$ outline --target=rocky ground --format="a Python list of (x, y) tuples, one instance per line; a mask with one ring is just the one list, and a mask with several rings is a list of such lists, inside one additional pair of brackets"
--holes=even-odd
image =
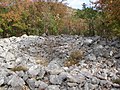
[(93, 37), (83, 37), (75, 35), (76, 36), (68, 35), (48, 36), (42, 35), (44, 36), (28, 36), (24, 35), (20, 37), (13, 37), (2, 39), (0, 39), (0, 90), (120, 90), (120, 43), (117, 39), (112, 41), (107, 41), (103, 38), (97, 37), (99, 36)]

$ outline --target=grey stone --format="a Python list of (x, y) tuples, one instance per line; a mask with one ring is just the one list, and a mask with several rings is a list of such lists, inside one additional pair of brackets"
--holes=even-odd
[(26, 73), (28, 72), (24, 73), (23, 80), (26, 81), (29, 77), (28, 73)]
[(2, 58), (6, 58), (7, 51), (5, 51), (1, 53), (0, 56)]
[(29, 37), (25, 34), (21, 36), (21, 38), (25, 38)]
[(2, 47), (0, 45), (0, 54), (4, 51)]
[(70, 74), (66, 72), (62, 72), (59, 74), (59, 78), (61, 78), (63, 82), (66, 78), (67, 81), (67, 76)]
[(107, 84), (108, 82), (105, 80), (100, 80), (100, 85), (103, 86)]
[(79, 72), (84, 76), (89, 78), (93, 78), (92, 74), (88, 72), (84, 71)]
[(77, 86), (79, 84), (75, 83), (72, 83), (68, 82), (67, 85), (71, 87)]
[(50, 85), (44, 90), (60, 90), (59, 86), (57, 85)]
[(0, 58), (0, 65), (2, 66), (5, 59), (1, 57)]
[(68, 87), (63, 85), (61, 87), (60, 85), (60, 90), (68, 90)]
[(34, 89), (35, 88), (35, 84), (36, 80), (32, 78), (30, 79), (29, 79), (26, 81), (28, 86), (29, 86), (30, 89)]
[(47, 69), (48, 68), (50, 70), (59, 69), (60, 68), (59, 64), (55, 61), (51, 61), (48, 65)]
[(21, 64), (22, 63), (24, 59), (21, 57), (17, 57), (16, 62), (17, 64)]
[(112, 51), (110, 51), (110, 56), (113, 56), (114, 52)]
[(89, 90), (89, 84), (86, 82), (84, 86), (84, 90)]
[(85, 39), (84, 42), (86, 44), (90, 44), (94, 41), (91, 39)]
[(92, 84), (98, 84), (99, 83), (99, 79), (98, 81), (96, 77), (93, 77), (91, 81)]
[(15, 62), (13, 61), (9, 61), (11, 62), (4, 63), (4, 65), (3, 66), (10, 69), (10, 68), (14, 68), (15, 66)]
[(35, 84), (35, 86), (39, 88), (40, 89), (46, 89), (48, 86), (49, 85), (44, 82), (39, 80), (40, 81), (36, 81)]
[(31, 47), (27, 50), (29, 50), (29, 52), (34, 53), (38, 52), (37, 51), (35, 47)]
[(13, 72), (5, 68), (0, 68), (0, 75), (1, 77), (5, 77), (9, 75), (12, 75), (13, 73)]
[(94, 84), (94, 85), (90, 83), (88, 84), (90, 85), (88, 85), (90, 89), (90, 90), (94, 90), (98, 89), (98, 84)]
[(115, 59), (120, 59), (120, 53), (116, 54), (115, 57), (114, 55)]
[(16, 75), (12, 75), (10, 81), (9, 79), (8, 85), (11, 85), (12, 87), (21, 86), (25, 85), (25, 83), (23, 79)]
[(64, 71), (57, 62), (51, 61), (53, 62), (50, 62), (46, 68), (46, 71), (50, 73), (51, 74), (56, 75)]
[(5, 81), (4, 82), (4, 77), (2, 76), (0, 76), (0, 86), (3, 85)]
[(79, 79), (71, 75), (68, 75), (67, 77), (69, 82), (79, 83), (81, 81)]
[(39, 75), (40, 78), (43, 78), (45, 73), (45, 71), (44, 67), (43, 67), (39, 65), (35, 65), (31, 67), (31, 69), (30, 67), (28, 71), (30, 75), (34, 76)]
[(96, 60), (96, 56), (94, 54), (90, 54), (86, 57), (88, 60), (92, 60), (95, 61)]
[[(118, 68), (120, 62), (119, 60), (120, 56), (119, 54), (120, 52), (119, 47), (120, 47), (119, 43), (115, 44), (111, 46), (109, 46), (113, 41), (106, 41), (105, 39), (98, 37), (86, 37), (69, 35), (47, 36), (43, 37), (37, 36), (31, 36), (24, 35), (20, 37), (13, 37), (2, 39), (0, 39), (0, 85), (4, 87), (5, 89), (6, 90), (22, 90), (21, 87), (25, 85), (25, 81), (30, 90), (43, 90), (41, 89), (48, 90), (97, 90), (101, 90), (105, 87), (110, 90), (112, 89), (111, 84), (112, 86), (111, 80), (118, 78), (119, 76), (118, 71), (119, 73), (119, 66)], [(83, 51), (84, 53), (82, 60), (80, 60), (79, 64), (68, 67), (63, 67), (64, 65), (64, 61), (68, 59), (70, 55), (70, 51), (71, 52), (75, 50), (79, 50), (79, 49)], [(45, 66), (43, 66), (35, 62), (37, 56), (42, 57), (47, 59), (49, 63)], [(29, 70), (25, 71), (12, 71), (11, 68), (12, 68), (19, 65), (28, 67)]]
[[(6, 89), (9, 90), (22, 90), (23, 89), (22, 86), (16, 86), (18, 87), (13, 87)], [(4, 89), (3, 88), (3, 90), (4, 90)]]
[(24, 71), (16, 71), (16, 73), (18, 76), (23, 78), (25, 74)]
[(4, 87), (0, 87), (0, 90), (6, 90), (8, 89)]
[(57, 75), (50, 75), (50, 82), (53, 84), (61, 84), (62, 82), (62, 78), (61, 78)]
[(55, 75), (56, 75), (64, 71), (62, 68), (58, 68), (60, 69), (49, 70), (50, 74)]
[(104, 48), (103, 45), (97, 45), (96, 44), (95, 49), (99, 50)]
[(70, 90), (81, 90), (76, 86), (74, 87), (67, 88)]
[(7, 52), (6, 55), (5, 59), (6, 57), (6, 61), (8, 61), (15, 60), (15, 56), (10, 52)]

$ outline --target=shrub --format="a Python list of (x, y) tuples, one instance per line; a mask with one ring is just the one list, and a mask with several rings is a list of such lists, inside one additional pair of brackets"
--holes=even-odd
[(120, 85), (120, 78), (112, 80), (112, 82)]
[(71, 53), (68, 59), (64, 62), (64, 66), (68, 67), (74, 65), (78, 65), (80, 60), (81, 59), (82, 59), (84, 55), (83, 53), (84, 52), (80, 50), (76, 50), (72, 52)]

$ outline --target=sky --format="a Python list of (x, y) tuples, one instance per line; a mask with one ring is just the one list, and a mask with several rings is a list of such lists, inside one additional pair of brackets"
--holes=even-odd
[(86, 6), (90, 6), (90, 1), (97, 1), (95, 0), (67, 0), (68, 6), (69, 6), (76, 9), (82, 9), (82, 4), (85, 3), (88, 5)]

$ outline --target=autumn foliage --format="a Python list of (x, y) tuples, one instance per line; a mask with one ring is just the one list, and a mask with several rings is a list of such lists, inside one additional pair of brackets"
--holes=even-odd
[(92, 36), (96, 35), (105, 36), (120, 36), (120, 0), (98, 0), (98, 2), (94, 2), (93, 4), (97, 6), (93, 7), (86, 7), (84, 3), (83, 8), (84, 9), (80, 10), (73, 9), (69, 7), (62, 3), (63, 0), (62, 1), (56, 0), (0, 0), (0, 33), (1, 37), (20, 36), (24, 34), (31, 35), (39, 35), (43, 34), (43, 33), (56, 35), (61, 34), (74, 34)]
[(36, 0), (1, 0), (0, 9), (0, 27), (1, 35), (4, 37), (15, 36), (19, 36), (23, 34), (32, 35), (30, 34), (36, 35), (40, 35), (44, 33), (57, 35), (58, 34), (62, 34), (60, 33), (67, 34), (74, 34), (81, 31), (82, 30), (86, 27), (79, 22), (84, 22), (84, 19), (83, 21), (80, 19), (72, 19), (72, 15), (70, 15), (68, 10), (71, 9), (65, 5), (61, 2), (55, 1), (57, 2), (55, 2), (48, 0), (49, 1), (40, 0), (34, 1)]
[(96, 8), (99, 10), (101, 10), (104, 14), (105, 17), (103, 18), (105, 19), (104, 24), (106, 24), (107, 25), (109, 29), (108, 32), (112, 32), (110, 33), (115, 36), (120, 36), (120, 0), (99, 0), (93, 4), (96, 4)]

